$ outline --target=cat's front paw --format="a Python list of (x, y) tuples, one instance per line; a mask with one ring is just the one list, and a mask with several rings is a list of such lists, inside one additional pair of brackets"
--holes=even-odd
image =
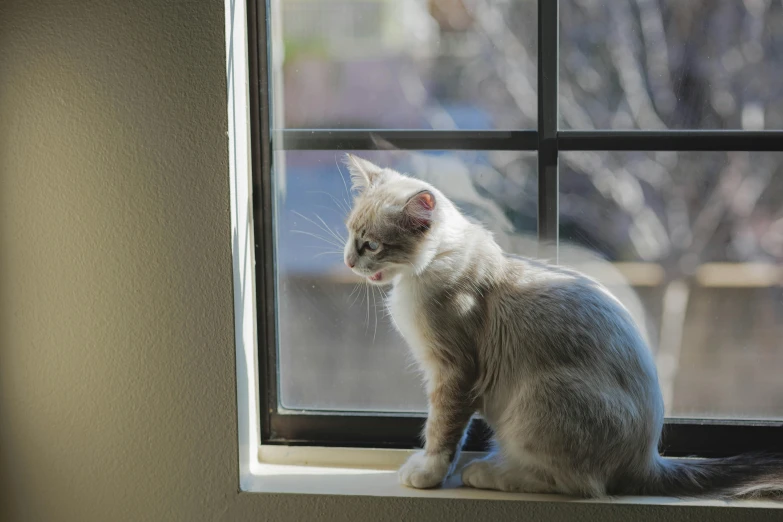
[(440, 454), (428, 455), (423, 450), (412, 455), (399, 470), (398, 474), (400, 482), (406, 486), (420, 489), (431, 488), (435, 487), (441, 484), (446, 477), (450, 466), (450, 460), (447, 454)]

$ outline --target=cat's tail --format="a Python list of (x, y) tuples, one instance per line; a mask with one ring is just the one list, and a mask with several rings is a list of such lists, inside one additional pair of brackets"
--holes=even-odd
[(709, 459), (670, 459), (658, 457), (652, 476), (637, 488), (636, 494), (663, 496), (688, 497), (692, 496), (728, 498), (769, 497), (783, 497), (783, 455), (747, 454), (733, 457)]

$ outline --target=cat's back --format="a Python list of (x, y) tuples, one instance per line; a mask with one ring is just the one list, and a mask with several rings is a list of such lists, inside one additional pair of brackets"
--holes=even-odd
[(574, 270), (525, 258), (509, 257), (504, 281), (488, 298), (489, 319), (486, 339), (495, 345), (494, 349), (510, 350), (529, 359), (539, 370), (543, 367), (584, 366), (607, 366), (607, 356), (613, 363), (635, 359), (645, 365), (650, 358), (646, 345), (631, 316), (621, 303), (600, 283)]
[(493, 296), (496, 308), (514, 308), (515, 312), (533, 316), (542, 320), (547, 317), (568, 318), (575, 320), (586, 319), (590, 325), (596, 316), (609, 315), (623, 322), (631, 320), (628, 313), (618, 299), (597, 281), (578, 271), (565, 267), (526, 258), (508, 256), (502, 284), (497, 285)]

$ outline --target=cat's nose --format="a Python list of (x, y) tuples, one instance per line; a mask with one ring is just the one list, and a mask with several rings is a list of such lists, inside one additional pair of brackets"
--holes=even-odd
[(350, 268), (354, 268), (355, 266), (355, 260), (351, 258), (346, 258), (345, 260), (345, 264)]

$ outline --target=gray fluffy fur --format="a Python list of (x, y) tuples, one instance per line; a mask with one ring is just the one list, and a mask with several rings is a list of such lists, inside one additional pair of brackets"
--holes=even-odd
[(396, 327), (406, 340), (423, 373), (429, 401), (424, 450), (411, 456), (398, 472), (402, 484), (420, 489), (438, 486), (451, 473), (466, 427), (474, 414), (480, 414), (494, 430), (495, 450), (485, 458), (469, 463), (461, 472), (463, 484), (477, 488), (596, 497), (612, 494), (635, 494), (736, 496), (779, 493), (783, 488), (781, 459), (751, 456), (693, 461), (664, 459), (658, 451), (663, 419), (663, 406), (654, 361), (631, 315), (603, 286), (579, 272), (529, 259), (506, 256), (484, 227), (469, 220), (435, 187), (353, 156), (347, 157), (356, 195), (348, 223), (349, 238), (345, 248), (345, 262), (372, 284), (393, 284), (387, 304)]

